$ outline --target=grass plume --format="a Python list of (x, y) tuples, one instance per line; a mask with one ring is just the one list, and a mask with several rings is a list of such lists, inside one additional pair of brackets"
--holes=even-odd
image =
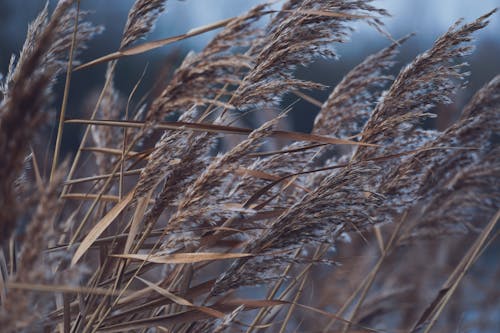
[[(116, 52), (76, 68), (80, 71), (106, 61), (101, 91), (88, 98), (89, 119), (62, 119), (61, 126), (81, 126), (85, 131), (74, 157), (55, 162), (52, 174), (45, 174), (38, 157), (42, 153), (34, 143), (42, 138), (44, 148), (54, 149), (50, 140), (40, 135), (42, 127), (58, 126), (47, 112), (57, 95), (53, 87), (65, 70), (71, 70), (89, 41), (103, 29), (91, 24), (92, 14), (79, 12), (79, 1), (60, 1), (51, 15), (47, 5), (29, 27), (26, 41), (17, 61), (13, 57), (0, 88), (0, 328), (4, 332), (345, 332), (456, 331), (457, 313), (477, 316), (466, 329), (487, 331), (499, 326), (497, 282), (500, 271), (481, 256), (498, 240), (497, 224), (500, 207), (500, 155), (498, 132), (500, 125), (500, 78), (498, 74), (472, 97), (455, 123), (443, 130), (430, 129), (423, 121), (438, 116), (436, 106), (448, 105), (465, 82), (466, 57), (473, 51), (473, 35), (495, 17), (494, 10), (469, 23), (457, 22), (431, 46), (393, 76), (397, 55), (410, 35), (398, 40), (368, 57), (344, 76), (323, 102), (309, 98), (304, 91), (329, 88), (317, 82), (296, 78), (296, 68), (306, 68), (319, 58), (336, 59), (335, 45), (348, 42), (354, 21), (364, 22), (387, 37), (382, 21), (389, 13), (368, 0), (287, 0), (279, 10), (265, 2), (240, 15), (196, 29), (180, 36), (142, 43), (170, 2), (135, 0), (130, 10)], [(128, 98), (114, 86), (122, 57), (131, 56), (215, 29), (219, 31), (200, 52), (189, 52), (168, 80), (137, 83)], [(283, 121), (293, 112), (281, 105), (286, 94), (294, 94), (321, 106), (310, 134), (283, 130)], [(135, 104), (137, 86), (148, 85), (151, 93)], [(254, 115), (257, 123), (251, 128), (239, 125)], [(473, 272), (482, 271), (483, 279)]]

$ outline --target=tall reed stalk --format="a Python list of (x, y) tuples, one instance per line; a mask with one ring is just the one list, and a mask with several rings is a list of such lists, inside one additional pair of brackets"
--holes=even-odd
[[(77, 60), (87, 43), (103, 29), (89, 22), (93, 15), (80, 11), (80, 1), (61, 0), (50, 15), (47, 5), (29, 27), (25, 43), (1, 82), (0, 121), (0, 332), (364, 332), (494, 331), (500, 324), (497, 282), (500, 274), (497, 257), (486, 250), (497, 244), (500, 197), (500, 74), (484, 85), (465, 106), (456, 122), (442, 132), (423, 125), (425, 119), (436, 117), (437, 107), (452, 103), (457, 90), (465, 86), (465, 59), (472, 51), (472, 35), (487, 25), (495, 10), (469, 23), (457, 22), (394, 77), (397, 53), (409, 36), (396, 40), (352, 69), (321, 103), (308, 96), (310, 90), (331, 88), (295, 77), (298, 66), (306, 67), (319, 58), (335, 59), (334, 45), (347, 42), (354, 22), (363, 21), (387, 37), (382, 20), (389, 14), (368, 0), (286, 0), (279, 11), (266, 2), (238, 16), (195, 29), (185, 34), (149, 42), (143, 42), (168, 4), (166, 0), (136, 0), (131, 8), (117, 51), (83, 64)], [(127, 97), (114, 86), (121, 60), (216, 29), (218, 34), (199, 53), (189, 53), (168, 81), (138, 82)], [(68, 119), (65, 113), (75, 77), (72, 73), (105, 63), (102, 86), (87, 118)], [(293, 94), (321, 107), (310, 134), (283, 129), (282, 122), (294, 112), (282, 107), (283, 96)], [(77, 123), (83, 133), (78, 150), (61, 158), (62, 132)], [(52, 171), (42, 168), (43, 146), (53, 156)], [(254, 116), (260, 122), (252, 128), (240, 125), (240, 118)], [(59, 129), (55, 145), (44, 133), (46, 127)], [(150, 87), (150, 94), (141, 100), (136, 94), (139, 84)], [(59, 123), (48, 111), (60, 97)], [(62, 98), (53, 88), (58, 79), (67, 82)]]

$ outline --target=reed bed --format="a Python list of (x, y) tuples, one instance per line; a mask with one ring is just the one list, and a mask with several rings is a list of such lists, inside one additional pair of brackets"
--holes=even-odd
[[(47, 5), (30, 25), (23, 49), (13, 60), (0, 85), (0, 331), (7, 332), (493, 332), (499, 327), (499, 258), (488, 249), (498, 245), (498, 221), (500, 217), (500, 153), (498, 133), (500, 126), (500, 74), (484, 85), (464, 107), (457, 121), (442, 132), (425, 125), (424, 120), (438, 116), (436, 107), (451, 103), (457, 91), (466, 85), (466, 58), (473, 51), (472, 36), (494, 17), (495, 9), (471, 22), (458, 21), (393, 77), (397, 54), (410, 35), (396, 41), (384, 30), (383, 19), (390, 14), (367, 0), (286, 0), (279, 11), (266, 2), (239, 16), (194, 29), (182, 35), (149, 42), (143, 41), (168, 5), (167, 0), (136, 0), (129, 13), (118, 50), (83, 64), (77, 60), (89, 41), (104, 30), (90, 23), (93, 15), (80, 11), (80, 1), (60, 0), (51, 14)], [(216, 29), (218, 34), (199, 53), (189, 53), (168, 80), (138, 83), (128, 96), (114, 88), (120, 60)], [(295, 72), (320, 58), (336, 58), (334, 45), (347, 42), (355, 21), (363, 21), (388, 38), (387, 46), (352, 69), (334, 89), (295, 77)], [(96, 66), (103, 68), (101, 91), (87, 118), (70, 119), (66, 115), (73, 72)], [(283, 97), (291, 94), (321, 106), (310, 133), (293, 132), (281, 126), (292, 111), (282, 105)], [(64, 131), (79, 125), (83, 132), (78, 150), (66, 157), (62, 152)], [(327, 101), (317, 101), (307, 95), (314, 89), (332, 89)], [(152, 93), (140, 100), (135, 94), (138, 85), (149, 86)], [(253, 117), (259, 122), (253, 128), (242, 126), (241, 117)], [(45, 150), (50, 152), (51, 167), (45, 171), (41, 166)], [(57, 81), (66, 83), (62, 96), (53, 90)], [(55, 128), (56, 140), (44, 135), (46, 128)], [(55, 100), (59, 106), (57, 118), (49, 114)]]

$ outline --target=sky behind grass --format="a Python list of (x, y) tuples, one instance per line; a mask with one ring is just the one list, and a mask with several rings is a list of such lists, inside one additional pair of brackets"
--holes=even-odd
[[(500, 5), (499, 0), (375, 0), (373, 4), (387, 9), (393, 16), (384, 19), (387, 31), (396, 39), (413, 32), (417, 34), (401, 48), (400, 66), (410, 62), (415, 56), (431, 47), (434, 40), (443, 33), (458, 19), (462, 17), (469, 22)], [(161, 18), (149, 40), (163, 38), (183, 33), (191, 29), (240, 14), (262, 0), (168, 0), (167, 10)], [(332, 87), (353, 67), (359, 63), (367, 56), (388, 45), (390, 41), (367, 24), (354, 24), (356, 30), (349, 43), (334, 46), (341, 59), (337, 61), (320, 61), (312, 66), (308, 79), (312, 79)], [(131, 89), (147, 64), (149, 68), (145, 81), (151, 83), (154, 79), (154, 73), (170, 60), (174, 67), (189, 50), (199, 51), (216, 32), (211, 32), (146, 54), (122, 60), (118, 72), (118, 88), (126, 93)], [(6, 73), (11, 54), (18, 54), (24, 40), (28, 23), (33, 19), (45, 4), (46, 0), (0, 0), (0, 73)], [(84, 62), (114, 51), (118, 48), (122, 30), (125, 23), (128, 10), (133, 5), (134, 0), (82, 0), (82, 7), (90, 12), (90, 21), (106, 26), (106, 31), (90, 45), (90, 49), (83, 57)], [(469, 59), (471, 75), (469, 89), (457, 97), (458, 105), (457, 109), (470, 98), (473, 92), (500, 72), (500, 62), (497, 57), (500, 52), (500, 39), (497, 34), (500, 29), (500, 13), (491, 18), (490, 25), (475, 34), (477, 50)], [(70, 103), (75, 102), (75, 109), (71, 115), (81, 115), (78, 100), (87, 96), (79, 95), (81, 91), (99, 87), (103, 78), (103, 66), (98, 66), (76, 76)], [(315, 114), (307, 104), (298, 104), (297, 109), (302, 110), (299, 119)], [(324, 100), (329, 91), (313, 93), (314, 97)], [(274, 7), (279, 8), (284, 1), (276, 1)], [(177, 55), (167, 60), (165, 56), (172, 53)], [(57, 2), (52, 0), (48, 3), (52, 6)], [(78, 82), (85, 83), (83, 89)], [(292, 99), (284, 103), (294, 103)], [(300, 119), (299, 123), (309, 123)]]
[[(433, 39), (449, 27), (453, 22), (462, 17), (466, 20), (471, 20), (500, 5), (499, 0), (418, 0), (375, 0), (373, 4), (388, 9), (393, 16), (384, 20), (388, 31), (397, 36), (411, 32), (417, 33), (417, 39)], [(259, 0), (169, 0), (167, 4), (167, 12), (160, 20), (154, 35), (158, 37), (179, 34), (198, 26), (236, 15), (262, 1)], [(31, 0), (27, 1), (11, 0), (2, 0), (0, 6), (2, 10), (0, 25), (3, 37), (0, 45), (4, 45), (7, 39), (15, 39), (19, 40), (25, 35), (26, 25), (43, 6), (47, 0)], [(113, 22), (117, 30), (121, 29), (119, 23), (125, 19), (128, 10), (132, 4), (133, 0), (86, 0), (81, 2), (83, 7), (95, 11), (99, 19), (108, 23), (108, 28), (114, 32), (115, 28), (110, 27), (108, 22)], [(500, 19), (494, 17), (489, 27), (485, 29), (481, 33), (482, 38), (491, 38), (500, 43), (496, 32), (500, 30)], [(373, 29), (363, 24), (357, 24), (359, 31), (362, 35), (371, 34)], [(196, 42), (202, 42), (210, 37), (210, 33), (199, 39), (193, 39), (191, 45), (197, 47)], [(278, 8), (283, 1), (276, 1), (275, 7)], [(50, 1), (51, 5), (56, 2)]]

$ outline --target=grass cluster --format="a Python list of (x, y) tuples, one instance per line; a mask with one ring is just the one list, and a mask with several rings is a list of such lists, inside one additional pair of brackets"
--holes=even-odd
[[(497, 240), (500, 211), (500, 145), (500, 74), (484, 85), (466, 105), (457, 121), (443, 132), (423, 127), (423, 120), (435, 116), (435, 106), (451, 103), (456, 91), (464, 85), (465, 59), (472, 51), (472, 34), (486, 26), (493, 11), (469, 23), (458, 21), (427, 50), (392, 76), (397, 51), (410, 36), (395, 41), (384, 29), (382, 19), (389, 14), (366, 0), (286, 0), (279, 11), (266, 2), (239, 16), (194, 29), (185, 34), (151, 42), (142, 41), (167, 5), (166, 0), (136, 0), (131, 8), (118, 51), (82, 65), (76, 60), (88, 41), (103, 30), (89, 23), (91, 15), (80, 10), (80, 0), (60, 0), (50, 15), (47, 6), (30, 25), (24, 46), (0, 83), (0, 332), (339, 332), (488, 332), (499, 326), (498, 257), (488, 258), (486, 249)], [(351, 70), (322, 103), (308, 96), (308, 91), (328, 87), (295, 77), (296, 66), (306, 66), (319, 57), (334, 58), (333, 45), (347, 41), (354, 21), (364, 21), (392, 41)], [(168, 81), (138, 82), (127, 97), (114, 87), (118, 61), (215, 29), (218, 34), (199, 53), (189, 53)], [(70, 119), (66, 116), (72, 73), (95, 65), (103, 69), (103, 86), (89, 118)], [(284, 130), (280, 124), (290, 111), (280, 103), (287, 93), (321, 106), (310, 134)], [(62, 158), (63, 133), (77, 123), (83, 130), (79, 148), (71, 157)], [(52, 91), (57, 80), (66, 83), (57, 119), (48, 112), (57, 94)], [(142, 99), (135, 93), (139, 85), (150, 86), (150, 93)], [(55, 128), (55, 143), (43, 135), (45, 126)], [(253, 129), (241, 124), (251, 116), (259, 122)], [(50, 151), (47, 172), (43, 169), (45, 151)]]

